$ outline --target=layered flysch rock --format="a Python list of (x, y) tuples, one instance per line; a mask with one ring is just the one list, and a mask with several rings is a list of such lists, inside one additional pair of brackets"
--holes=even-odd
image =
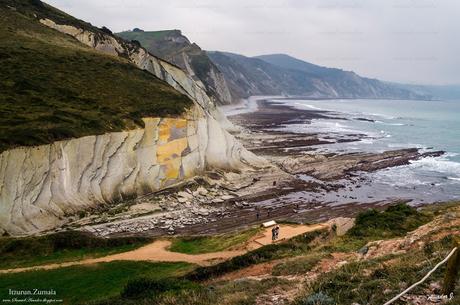
[(200, 173), (207, 168), (238, 169), (243, 170), (252, 166), (264, 166), (264, 161), (244, 149), (229, 133), (222, 129), (216, 120), (196, 106), (180, 118), (144, 118), (145, 128), (55, 142), (53, 144), (13, 149), (3, 152), (0, 156), (0, 222), (2, 229), (13, 235), (33, 233), (53, 228), (65, 222), (65, 216), (101, 204), (111, 203), (155, 191), (175, 184)]
[(188, 95), (194, 102), (194, 106), (178, 118), (144, 118), (145, 128), (60, 141), (35, 147), (23, 147), (5, 151), (0, 156), (0, 229), (12, 235), (27, 235), (54, 228), (65, 223), (65, 216), (101, 204), (108, 204), (168, 187), (200, 173), (207, 168), (217, 168), (233, 170), (241, 170), (265, 165), (265, 161), (246, 150), (239, 142), (221, 126), (230, 125), (225, 117), (221, 114), (200, 85), (193, 81), (184, 71), (173, 65), (159, 59), (137, 46), (116, 38), (111, 35), (67, 25), (59, 25), (49, 19), (42, 19), (43, 24), (70, 35), (87, 45), (106, 53), (127, 58), (139, 67), (148, 71), (162, 79), (181, 92)]

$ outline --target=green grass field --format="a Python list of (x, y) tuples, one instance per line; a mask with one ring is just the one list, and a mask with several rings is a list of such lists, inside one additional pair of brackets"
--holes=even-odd
[(188, 237), (173, 239), (169, 251), (191, 254), (207, 253), (221, 251), (231, 248), (233, 246), (241, 244), (245, 242), (257, 234), (261, 230), (258, 228), (255, 228), (242, 232), (227, 234), (212, 236), (206, 236)]
[(76, 232), (64, 232), (60, 233), (36, 237), (16, 238), (0, 237), (0, 269), (6, 269), (39, 265), (53, 263), (59, 263), (103, 256), (132, 250), (152, 241), (152, 239), (140, 237), (98, 238), (86, 233)]
[[(169, 116), (176, 116), (192, 105), (192, 101), (161, 80), (118, 57), (108, 56), (84, 46), (71, 37), (41, 25), (35, 17), (31, 16), (31, 11), (35, 6), (29, 3), (34, 1), (5, 1), (12, 6), (17, 6), (21, 10), (12, 10), (2, 2), (0, 8), (0, 151), (19, 146), (28, 146), (49, 143), (58, 140), (143, 127), (142, 117)], [(53, 12), (42, 8), (38, 11)]]
[(0, 275), (0, 299), (8, 298), (8, 289), (23, 290), (39, 289), (48, 290), (52, 289), (56, 291), (54, 298), (63, 300), (63, 304), (77, 304), (105, 299), (118, 296), (122, 291), (129, 280), (142, 276), (154, 279), (166, 278), (179, 276), (191, 270), (195, 266), (185, 263), (160, 263), (138, 262), (123, 262), (114, 262), (91, 265), (70, 267), (51, 270), (27, 272)]
[(157, 43), (158, 40), (161, 40), (168, 36), (173, 35), (179, 35), (179, 31), (175, 30), (164, 30), (162, 31), (129, 31), (117, 33), (116, 35), (123, 38), (127, 40), (136, 40), (140, 42), (142, 46), (148, 47), (153, 44)]

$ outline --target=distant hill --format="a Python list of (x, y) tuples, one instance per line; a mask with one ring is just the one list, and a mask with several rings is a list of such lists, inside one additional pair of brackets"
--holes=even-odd
[(309, 63), (290, 56), (285, 54), (270, 54), (266, 55), (262, 55), (253, 57), (253, 58), (257, 58), (263, 60), (276, 66), (288, 69), (299, 70), (309, 73), (317, 75), (324, 75), (343, 72), (342, 70), (333, 68), (328, 68)]
[(410, 90), (419, 94), (425, 95), (429, 95), (433, 97), (433, 99), (448, 100), (460, 100), (460, 85), (423, 85), (401, 84), (396, 84), (396, 83), (392, 85), (405, 89)]
[(380, 98), (403, 99), (430, 99), (429, 93), (368, 78), (362, 77), (353, 72), (334, 68), (328, 68), (309, 63), (284, 54), (274, 54), (251, 57), (225, 52), (218, 52), (204, 51), (196, 44), (191, 42), (178, 30), (152, 31), (146, 31), (136, 28), (131, 31), (127, 31), (115, 34), (125, 39), (134, 41), (140, 44), (153, 54), (180, 67), (191, 75), (196, 81), (200, 81), (210, 96), (219, 104), (228, 104), (253, 95), (293, 95), (329, 98)]
[(134, 29), (131, 31), (127, 31), (115, 34), (124, 39), (135, 41), (139, 43), (151, 53), (180, 67), (191, 75), (194, 80), (202, 83), (208, 94), (218, 104), (228, 104), (232, 102), (232, 98), (228, 89), (225, 78), (208, 56), (197, 44), (191, 42), (177, 30), (153, 31), (144, 31), (140, 29)]
[(231, 91), (234, 99), (243, 98), (253, 95), (279, 95), (283, 94), (312, 95), (319, 95), (317, 87), (315, 84), (316, 80), (307, 74), (301, 71), (284, 69), (257, 58), (251, 58), (236, 54), (224, 52), (208, 52), (208, 55), (218, 68), (224, 74)]
[(374, 79), (361, 77), (355, 73), (338, 69), (322, 67), (282, 54), (265, 55), (253, 57), (246, 57), (241, 55), (223, 52), (208, 52), (209, 57), (224, 74), (233, 94), (238, 97), (246, 97), (252, 95), (277, 94), (300, 95), (313, 97), (362, 98), (420, 99), (427, 99), (428, 95), (414, 92), (408, 89)]

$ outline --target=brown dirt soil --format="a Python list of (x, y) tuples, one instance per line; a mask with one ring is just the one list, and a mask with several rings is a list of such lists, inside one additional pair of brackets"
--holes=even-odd
[(367, 245), (369, 249), (365, 255), (360, 259), (371, 259), (376, 258), (390, 254), (398, 254), (405, 253), (413, 249), (418, 249), (420, 248), (429, 241), (438, 240), (449, 235), (457, 235), (460, 224), (460, 208), (456, 208), (456, 209), (442, 216), (437, 217), (436, 219), (424, 225), (409, 233), (405, 237), (387, 240), (373, 241)]

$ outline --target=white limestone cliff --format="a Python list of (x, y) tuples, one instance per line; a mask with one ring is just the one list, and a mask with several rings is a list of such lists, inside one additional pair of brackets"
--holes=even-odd
[(55, 228), (66, 222), (66, 215), (100, 205), (113, 203), (125, 199), (159, 190), (178, 183), (212, 168), (232, 170), (244, 170), (267, 165), (266, 161), (246, 150), (223, 126), (232, 127), (206, 94), (202, 87), (191, 79), (186, 73), (177, 67), (153, 56), (143, 49), (120, 41), (111, 36), (80, 29), (66, 25), (58, 25), (46, 18), (42, 23), (74, 37), (83, 43), (108, 54), (127, 57), (130, 61), (169, 83), (173, 87), (187, 95), (194, 101), (194, 105), (179, 118), (144, 118), (145, 127), (137, 129), (60, 141), (34, 147), (21, 147), (5, 151), (0, 154), (0, 231), (5, 231), (12, 235), (28, 235)]
[(64, 216), (101, 204), (108, 204), (165, 188), (201, 173), (206, 169), (215, 168), (234, 170), (243, 170), (251, 166), (264, 166), (264, 160), (247, 151), (238, 141), (221, 127), (216, 120), (195, 106), (180, 118), (144, 118), (145, 128), (85, 137), (55, 142), (51, 144), (34, 147), (23, 147), (9, 150), (0, 154), (0, 227), (12, 235), (30, 234), (53, 228), (66, 222)]

